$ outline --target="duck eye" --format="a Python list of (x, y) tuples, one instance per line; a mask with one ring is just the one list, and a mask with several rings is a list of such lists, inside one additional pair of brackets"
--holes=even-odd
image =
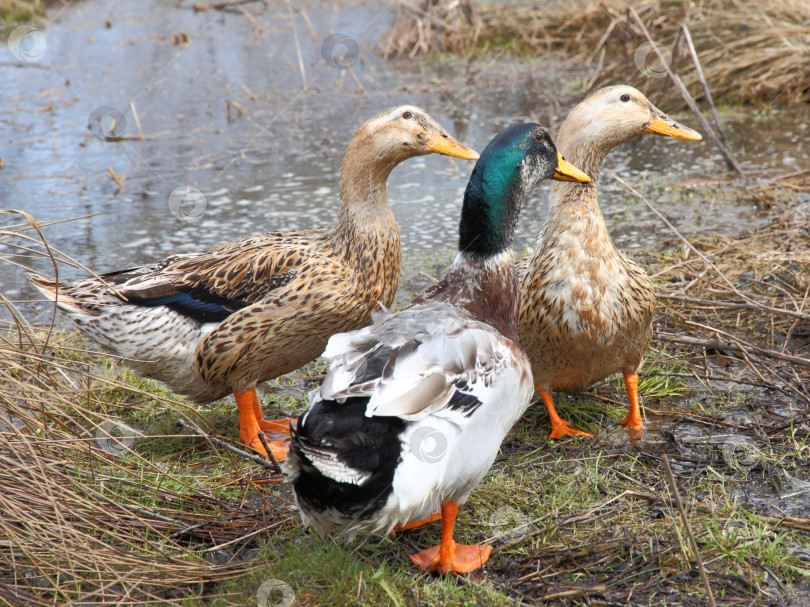
[(412, 118), (412, 113), (409, 111), (407, 111), (402, 114), (402, 118), (404, 119), (408, 119)]
[(626, 94), (621, 95), (620, 100), (623, 102), (627, 102), (631, 99), (630, 98), (629, 94), (624, 93)]

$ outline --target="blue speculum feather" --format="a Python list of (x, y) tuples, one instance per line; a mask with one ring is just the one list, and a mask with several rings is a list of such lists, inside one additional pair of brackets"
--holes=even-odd
[(182, 293), (165, 297), (150, 300), (147, 302), (137, 302), (150, 307), (166, 306), (186, 316), (198, 321), (205, 322), (220, 322), (226, 319), (234, 310), (230, 309), (218, 304), (199, 301), (195, 299), (188, 293)]

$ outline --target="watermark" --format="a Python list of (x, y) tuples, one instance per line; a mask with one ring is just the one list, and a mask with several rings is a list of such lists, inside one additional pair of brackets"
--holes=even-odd
[(634, 53), (634, 62), (639, 71), (651, 78), (661, 78), (667, 76), (667, 69), (672, 65), (673, 57), (671, 50), (666, 46), (656, 43), (652, 43), (648, 42), (641, 43)]
[(176, 218), (188, 223), (195, 223), (201, 219), (205, 212), (207, 207), (207, 201), (205, 195), (199, 190), (190, 186), (181, 186), (174, 189), (169, 196), (168, 205), (171, 212)]
[(498, 537), (508, 541), (517, 539), (528, 533), (532, 520), (522, 512), (510, 506), (502, 506), (495, 511), (488, 519), (488, 524), (492, 531), (493, 537)]
[(17, 60), (29, 63), (37, 62), (44, 54), (47, 46), (45, 35), (39, 30), (29, 25), (22, 25), (15, 28), (9, 36), (7, 44), (11, 53)]
[(726, 464), (729, 468), (746, 471), (755, 467), (763, 459), (763, 454), (753, 441), (740, 437), (734, 437), (727, 440), (722, 444), (721, 451), (723, 459)]
[(447, 439), (442, 432), (434, 428), (426, 426), (417, 429), (411, 436), (409, 443), (410, 448), (415, 457), (421, 461), (427, 463), (436, 463), (444, 457), (447, 451), (448, 443)]
[(810, 195), (803, 192), (801, 192), (799, 197), (807, 197), (807, 199), (796, 207), (795, 214), (795, 222), (798, 229), (806, 235), (810, 237)]
[(321, 53), (322, 57), (327, 64), (332, 67), (339, 70), (346, 70), (352, 67), (356, 63), (359, 56), (359, 46), (355, 40), (346, 34), (338, 33), (334, 33), (327, 37), (323, 42), (321, 46)]
[(295, 595), (291, 587), (286, 583), (280, 580), (274, 579), (270, 579), (263, 582), (259, 587), (256, 593), (257, 607), (291, 607), (295, 602)]
[(108, 420), (99, 426), (95, 434), (96, 446), (102, 450), (113, 455), (119, 455), (129, 450), (137, 435), (137, 431), (120, 420)]
[(123, 136), (126, 130), (126, 121), (123, 112), (112, 106), (107, 105), (103, 105), (94, 109), (90, 114), (88, 120), (88, 128), (95, 137), (101, 140), (113, 140)]

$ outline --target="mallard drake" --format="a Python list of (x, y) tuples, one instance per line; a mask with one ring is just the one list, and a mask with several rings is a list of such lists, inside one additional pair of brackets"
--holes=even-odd
[(643, 269), (615, 247), (608, 233), (598, 202), (598, 182), (601, 165), (608, 152), (616, 146), (648, 133), (688, 140), (701, 140), (700, 134), (674, 121), (650, 103), (642, 93), (630, 86), (610, 86), (597, 91), (574, 108), (563, 123), (557, 141), (561, 153), (591, 177), (591, 183), (554, 183), (551, 188), (549, 210), (534, 252), (517, 263), (521, 279), (520, 342), (531, 360), (535, 383), (551, 419), (551, 439), (569, 435), (592, 435), (572, 428), (555, 411), (551, 391), (579, 392), (616, 371), (622, 371), (630, 403), (629, 413), (621, 423), (624, 427), (639, 432), (643, 426), (637, 397), (638, 371), (651, 337), (651, 325), (655, 302), (653, 286)]
[(561, 159), (547, 131), (536, 124), (519, 124), (504, 130), (488, 145), (474, 169), (465, 192), (460, 224), (459, 252), (444, 278), (398, 313), (378, 318), (371, 327), (331, 337), (323, 356), (333, 361), (324, 383), (311, 394), (311, 407), (298, 424), (284, 469), (291, 478), (303, 522), (323, 535), (336, 529), (351, 539), (360, 531), (384, 532), (441, 510), (442, 544), (410, 557), (419, 568), (441, 572), (469, 572), (483, 565), (489, 556), (490, 546), (465, 546), (454, 543), (453, 530), (457, 510), (491, 466), (504, 436), (527, 408), (533, 391), (529, 360), (517, 343), (519, 286), (510, 246), (521, 203), (537, 181), (551, 177), (589, 179)]
[[(174, 255), (153, 264), (114, 272), (68, 285), (37, 275), (28, 275), (33, 284), (72, 318), (80, 330), (126, 361), (142, 375), (163, 381), (174, 391), (204, 405), (234, 392), (239, 414), (241, 441), (266, 455), (259, 432), (288, 433), (292, 420), (264, 421), (255, 388), (257, 384), (295, 370), (319, 356), (331, 335), (368, 325), (373, 310), (393, 302), (400, 272), (401, 250), (399, 231), (386, 194), (386, 181), (393, 168), (410, 157), (435, 153), (475, 160), (479, 154), (455, 140), (421, 108), (401, 105), (370, 118), (353, 135), (342, 162), (337, 219), (330, 227), (272, 232), (225, 244), (199, 253)], [(275, 458), (283, 459), (286, 449), (283, 440), (272, 443)]]

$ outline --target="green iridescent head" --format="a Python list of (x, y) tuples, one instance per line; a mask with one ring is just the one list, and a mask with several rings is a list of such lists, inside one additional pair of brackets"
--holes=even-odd
[(547, 130), (538, 124), (524, 123), (511, 126), (499, 133), (488, 145), (475, 165), (465, 192), (460, 224), (459, 250), (471, 255), (488, 256), (496, 254), (510, 247), (521, 205), (528, 192), (540, 181), (554, 176), (558, 163), (557, 149)]

